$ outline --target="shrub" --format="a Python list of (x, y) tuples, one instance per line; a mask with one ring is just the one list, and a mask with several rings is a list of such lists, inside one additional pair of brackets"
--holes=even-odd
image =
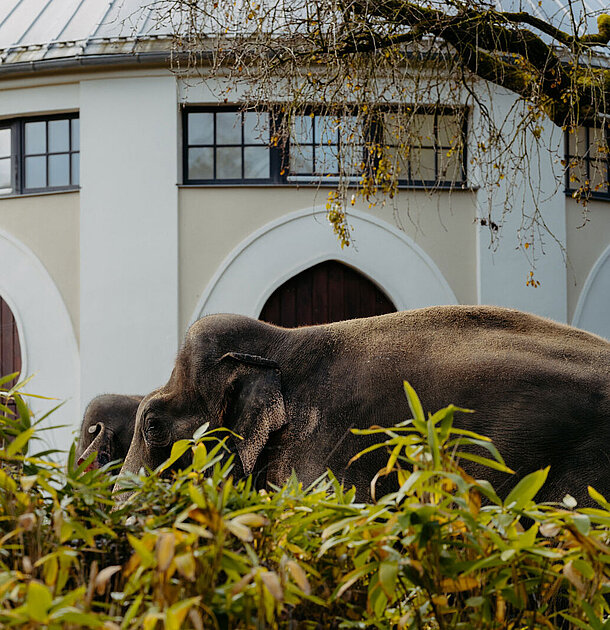
[[(17, 414), (2, 405), (0, 462), (0, 626), (27, 628), (279, 628), (538, 628), (571, 627), (600, 629), (610, 627), (604, 594), (610, 590), (610, 503), (591, 488), (597, 508), (575, 509), (568, 496), (561, 505), (537, 504), (534, 500), (549, 470), (536, 471), (521, 480), (503, 502), (488, 483), (470, 478), (458, 464), (464, 458), (505, 470), (502, 458), (487, 438), (453, 427), (453, 405), (426, 417), (416, 394), (405, 384), (413, 418), (390, 429), (372, 428), (359, 433), (378, 433), (389, 455), (387, 466), (379, 475), (395, 474), (398, 491), (366, 504), (356, 502), (353, 490), (344, 490), (330, 473), (305, 489), (293, 476), (280, 488), (256, 491), (250, 478), (235, 481), (231, 476), (232, 456), (226, 456), (223, 433), (200, 431), (191, 439), (175, 443), (169, 461), (146, 477), (131, 476), (125, 481), (135, 491), (126, 504), (116, 506), (112, 497), (111, 465), (87, 472), (88, 461), (75, 467), (73, 445), (66, 469), (52, 462), (49, 453), (33, 453), (38, 433), (17, 386), (5, 394), (15, 399)], [(160, 474), (190, 449), (193, 465), (167, 479)]]

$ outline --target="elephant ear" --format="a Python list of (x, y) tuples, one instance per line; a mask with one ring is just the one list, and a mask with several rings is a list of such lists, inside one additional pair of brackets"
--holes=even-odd
[(236, 449), (241, 460), (245, 475), (252, 474), (256, 462), (272, 433), (283, 427), (287, 423), (284, 401), (281, 389), (281, 374), (277, 363), (259, 356), (240, 353), (232, 352), (223, 355), (220, 361), (224, 369), (228, 370), (225, 409), (222, 420), (222, 425), (230, 429), (244, 439), (237, 439)]

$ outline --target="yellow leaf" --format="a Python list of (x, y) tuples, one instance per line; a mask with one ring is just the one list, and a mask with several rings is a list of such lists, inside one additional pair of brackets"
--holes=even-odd
[(231, 589), (231, 595), (235, 595), (239, 593), (244, 590), (247, 585), (251, 582), (254, 575), (254, 571), (250, 571), (250, 572), (243, 576), (239, 581), (235, 583)]
[(286, 563), (286, 567), (290, 573), (295, 583), (300, 589), (304, 593), (307, 595), (311, 595), (311, 588), (305, 571), (299, 564), (292, 560), (291, 560)]
[(174, 556), (175, 546), (175, 537), (173, 533), (168, 532), (160, 535), (156, 543), (156, 553), (157, 567), (160, 572), (166, 571), (170, 564)]
[(200, 597), (194, 597), (189, 599), (177, 602), (168, 609), (166, 613), (165, 630), (180, 630), (183, 622), (187, 614), (191, 607), (200, 601)]
[(195, 579), (196, 564), (191, 552), (188, 552), (175, 557), (174, 560), (178, 571), (182, 576), (191, 581)]
[(241, 540), (245, 542), (251, 542), (253, 539), (252, 531), (246, 526), (237, 522), (233, 519), (234, 520), (226, 521), (225, 524), (226, 528), (234, 535)]
[(97, 575), (95, 579), (95, 587), (98, 594), (101, 595), (103, 594), (110, 579), (116, 572), (120, 571), (121, 567), (120, 565), (112, 565), (101, 570)]
[(244, 525), (251, 527), (258, 527), (270, 524), (269, 521), (266, 517), (255, 513), (247, 513), (245, 514), (239, 515), (233, 518), (232, 521)]
[(456, 580), (449, 578), (441, 580), (441, 591), (450, 593), (455, 592), (460, 592), (473, 589), (479, 586), (479, 580), (472, 577), (460, 577)]
[(283, 601), (283, 590), (278, 576), (275, 572), (271, 571), (264, 571), (259, 575), (262, 581), (266, 588), (276, 601)]

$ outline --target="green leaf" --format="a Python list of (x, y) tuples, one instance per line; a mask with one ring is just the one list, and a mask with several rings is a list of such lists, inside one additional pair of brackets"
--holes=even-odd
[(588, 486), (588, 492), (590, 497), (607, 510), (610, 510), (610, 504), (603, 495), (590, 486)]
[(484, 466), (503, 472), (510, 474), (514, 474), (514, 471), (503, 464), (497, 461), (481, 456), (465, 452), (456, 452), (455, 455), (457, 457), (478, 463)]
[(34, 432), (34, 428), (31, 427), (25, 431), (24, 431), (17, 436), (7, 447), (6, 452), (9, 457), (13, 457), (16, 453), (20, 452), (27, 443), (31, 438)]
[(435, 469), (440, 469), (440, 456), (438, 439), (435, 425), (429, 420), (427, 423), (427, 441), (429, 449), (433, 459)]
[(361, 578), (371, 572), (375, 567), (377, 563), (372, 562), (353, 570), (344, 576), (342, 580), (343, 584), (336, 590), (332, 597), (333, 600), (340, 598), (342, 594)]
[(414, 426), (423, 434), (426, 432), (425, 416), (421, 402), (415, 391), (408, 381), (403, 381), (404, 391), (405, 391), (410, 409), (413, 415)]
[(158, 472), (162, 472), (166, 470), (172, 466), (190, 447), (192, 443), (192, 440), (187, 439), (183, 439), (177, 441), (173, 444), (170, 456), (157, 470)]
[(168, 630), (180, 630), (180, 629), (187, 614), (191, 607), (199, 603), (201, 598), (198, 596), (183, 600), (174, 604), (167, 610), (166, 614), (165, 629)]
[(381, 562), (379, 569), (379, 582), (385, 594), (391, 602), (394, 598), (394, 594), (398, 572), (398, 566), (397, 562)]
[(511, 491), (504, 502), (504, 507), (509, 507), (515, 510), (521, 510), (528, 502), (532, 500), (545, 483), (550, 469), (550, 465), (544, 469), (533, 472), (524, 477)]
[(48, 588), (39, 582), (31, 581), (28, 586), (25, 605), (26, 611), (30, 618), (41, 623), (47, 620), (48, 612), (52, 604), (52, 597)]

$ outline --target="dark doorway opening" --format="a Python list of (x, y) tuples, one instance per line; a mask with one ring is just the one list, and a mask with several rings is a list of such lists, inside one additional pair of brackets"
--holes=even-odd
[(386, 295), (373, 283), (357, 271), (339, 262), (331, 260), (313, 266), (291, 278), (273, 292), (261, 310), (260, 320), (286, 327), (320, 324), (349, 319), (379, 315), (396, 311), (395, 307)]
[[(7, 303), (0, 296), (0, 376), (5, 376), (9, 374), (21, 371), (21, 351), (18, 332), (16, 322), (12, 312)], [(17, 381), (19, 377), (3, 384), (2, 389), (10, 389)], [(7, 406), (14, 410), (15, 408), (13, 402)], [(0, 398), (0, 403), (5, 403), (4, 399)]]

